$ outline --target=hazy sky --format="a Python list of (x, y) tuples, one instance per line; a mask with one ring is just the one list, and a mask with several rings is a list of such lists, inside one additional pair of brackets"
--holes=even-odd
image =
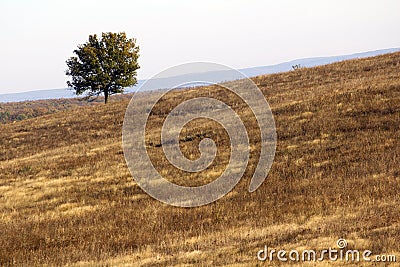
[(268, 65), (299, 58), (345, 54), (387, 48), (400, 47), (400, 0), (341, 0), (329, 1), (325, 0), (261, 1), (251, 0), (243, 1), (201, 0), (184, 1), (172, 0), (165, 1), (103, 0), (34, 1), (0, 0), (0, 24), (1, 28), (0, 51), (0, 93), (20, 92), (28, 90), (62, 88), (66, 87), (65, 62), (77, 45), (86, 42), (89, 34), (111, 31), (116, 32), (125, 31), (129, 37), (135, 37), (141, 49), (139, 61), (141, 68), (138, 74), (138, 79), (145, 79), (171, 66), (186, 62), (197, 61), (207, 61), (224, 64), (236, 68), (241, 68)]

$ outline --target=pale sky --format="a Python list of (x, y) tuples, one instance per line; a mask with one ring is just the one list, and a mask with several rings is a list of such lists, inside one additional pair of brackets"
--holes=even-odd
[(140, 51), (138, 79), (146, 79), (169, 67), (182, 63), (197, 61), (214, 62), (236, 68), (241, 68), (270, 65), (300, 58), (348, 54), (387, 48), (400, 47), (400, 1), (396, 0), (300, 0), (263, 1), (253, 0), (242, 1), (202, 0), (172, 0), (164, 1), (144, 0), (140, 1), (128, 0), (71, 0), (67, 1), (45, 0), (30, 1), (16, 0), (0, 0), (0, 25), (1, 29), (0, 50), (0, 94), (41, 89), (66, 88), (65, 62), (77, 46), (87, 41), (89, 34), (111, 31), (116, 32), (125, 31), (129, 37), (135, 37), (140, 47)]

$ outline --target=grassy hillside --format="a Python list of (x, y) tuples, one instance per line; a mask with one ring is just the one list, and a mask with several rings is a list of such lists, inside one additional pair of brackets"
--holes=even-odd
[[(254, 78), (271, 106), (275, 118), (278, 138), (276, 157), (268, 177), (260, 188), (252, 194), (247, 191), (251, 175), (258, 157), (252, 156), (244, 177), (231, 193), (214, 203), (197, 208), (176, 208), (161, 203), (148, 196), (135, 183), (126, 167), (121, 144), (122, 121), (128, 100), (122, 99), (111, 104), (76, 108), (0, 126), (0, 265), (17, 264), (83, 265), (172, 266), (218, 266), (222, 265), (251, 266), (258, 264), (256, 254), (266, 243), (272, 248), (289, 250), (299, 248), (324, 249), (335, 246), (337, 238), (346, 238), (353, 249), (370, 249), (375, 254), (397, 254), (400, 261), (400, 147), (400, 52), (376, 57), (337, 63), (325, 66)], [(211, 93), (233, 106), (247, 123), (253, 146), (252, 152), (257, 155), (257, 133), (254, 120), (245, 106), (222, 89), (207, 87), (170, 93), (156, 108), (148, 125), (147, 141), (149, 152), (157, 168), (177, 183), (198, 185), (217, 177), (223, 170), (228, 156), (226, 134), (210, 122), (194, 124), (181, 134), (182, 148), (189, 157), (194, 157), (199, 153), (196, 149), (201, 137), (221, 134), (218, 143), (222, 152), (208, 172), (190, 176), (183, 173), (177, 180), (177, 173), (162, 156), (162, 149), (159, 145), (160, 122), (170, 108), (186, 99)]]
[[(27, 119), (41, 116), (54, 113), (60, 111), (71, 110), (78, 107), (89, 106), (100, 104), (104, 102), (104, 97), (100, 97), (93, 101), (89, 102), (82, 98), (62, 99), (41, 100), (35, 101), (28, 101), (14, 102), (0, 103), (0, 124), (3, 124), (12, 122), (21, 121)], [(123, 99), (127, 99), (133, 97), (129, 95), (118, 95), (111, 97), (115, 101), (119, 101)]]

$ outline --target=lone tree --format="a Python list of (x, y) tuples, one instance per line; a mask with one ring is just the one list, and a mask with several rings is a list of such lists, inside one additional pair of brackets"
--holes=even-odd
[(114, 33), (108, 32), (102, 34), (101, 39), (98, 38), (96, 34), (90, 35), (87, 43), (78, 46), (78, 49), (74, 50), (75, 55), (66, 61), (68, 68), (66, 75), (71, 76), (72, 80), (67, 82), (68, 86), (74, 88), (76, 95), (81, 95), (87, 91), (87, 99), (98, 96), (103, 93), (106, 104), (110, 95), (124, 92), (124, 87), (134, 86), (137, 83), (136, 72), (140, 67), (137, 62), (139, 55), (139, 48), (136, 44), (136, 40), (127, 38), (125, 33)]

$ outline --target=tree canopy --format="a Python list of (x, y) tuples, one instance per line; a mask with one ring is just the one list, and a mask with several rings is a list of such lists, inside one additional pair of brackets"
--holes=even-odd
[(118, 33), (102, 33), (100, 40), (96, 34), (89, 36), (89, 40), (85, 44), (79, 45), (77, 49), (73, 51), (76, 56), (69, 58), (66, 62), (68, 68), (66, 75), (71, 76), (71, 80), (67, 82), (68, 86), (73, 88), (78, 96), (85, 93), (88, 99), (104, 94), (105, 103), (107, 103), (110, 95), (124, 92), (124, 88), (135, 85), (137, 81), (136, 77), (137, 71), (140, 67), (137, 61), (139, 56), (139, 48), (136, 44), (136, 39), (129, 39), (124, 32)]

